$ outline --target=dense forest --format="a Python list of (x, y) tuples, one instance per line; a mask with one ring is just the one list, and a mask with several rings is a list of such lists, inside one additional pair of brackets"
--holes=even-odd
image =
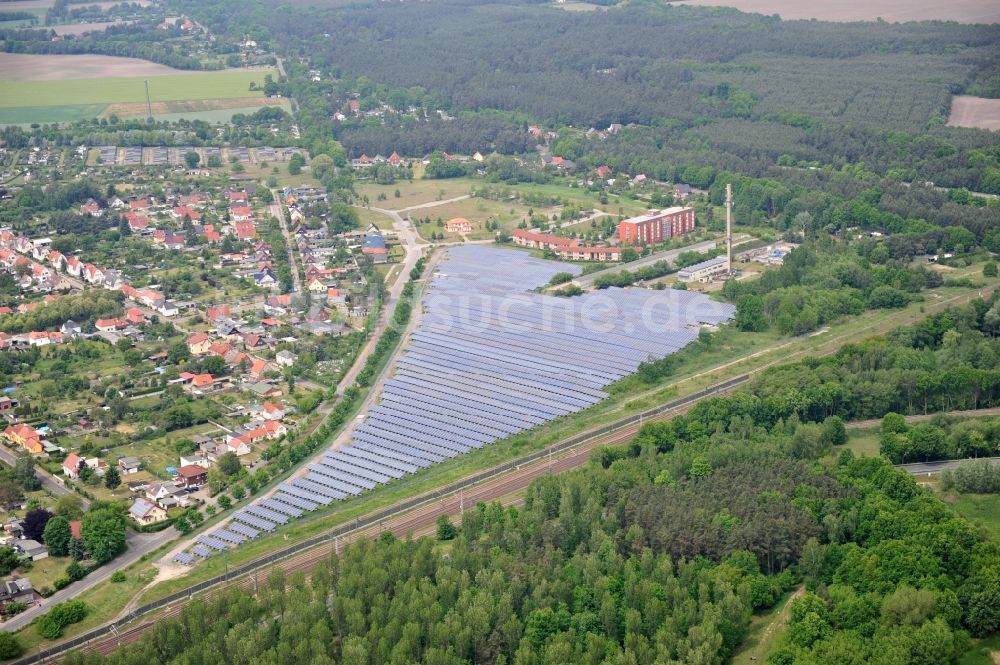
[[(272, 572), (255, 599), (235, 591), (210, 604), (196, 603), (175, 620), (160, 622), (139, 642), (108, 657), (72, 655), (66, 663), (230, 662), (235, 663), (500, 663), (713, 664), (726, 662), (747, 634), (752, 612), (772, 606), (797, 585), (805, 587), (793, 604), (788, 632), (768, 660), (774, 664), (952, 664), (968, 648), (970, 636), (988, 635), (1000, 625), (1000, 579), (995, 575), (1000, 546), (883, 459), (827, 455), (847, 439), (841, 420), (797, 401), (796, 387), (781, 388), (790, 372), (803, 384), (820, 384), (835, 365), (816, 358), (790, 369), (772, 372), (734, 396), (710, 400), (672, 421), (647, 424), (629, 445), (600, 449), (584, 469), (535, 481), (520, 508), (480, 504), (467, 511), (459, 527), (440, 526), (441, 546), (428, 538), (399, 540), (386, 533), (375, 542), (359, 542), (317, 567), (311, 579)], [(892, 349), (905, 339), (963, 333), (985, 302), (871, 343)], [(864, 391), (843, 391), (843, 404), (864, 402)]]

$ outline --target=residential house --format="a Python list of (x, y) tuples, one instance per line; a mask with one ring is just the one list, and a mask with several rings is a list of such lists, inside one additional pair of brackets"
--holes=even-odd
[(4, 432), (4, 437), (13, 443), (20, 446), (26, 451), (31, 454), (40, 454), (44, 451), (44, 447), (41, 442), (42, 438), (38, 431), (28, 425), (21, 423), (7, 428)]
[(26, 578), (21, 578), (4, 581), (0, 585), (0, 607), (11, 602), (21, 602), (30, 605), (35, 603), (35, 594), (30, 580)]
[(37, 561), (48, 557), (48, 552), (44, 545), (32, 539), (15, 540), (12, 545), (15, 550), (34, 561)]
[(72, 320), (66, 320), (60, 328), (60, 332), (66, 337), (74, 337), (82, 333), (82, 328), (79, 324)]
[(258, 272), (253, 273), (252, 277), (258, 286), (269, 288), (277, 287), (278, 283), (277, 277), (271, 269), (267, 268)]
[(141, 468), (141, 462), (137, 457), (131, 456), (118, 458), (118, 465), (121, 475), (131, 475), (139, 472)]
[(97, 319), (95, 322), (95, 329), (101, 332), (111, 332), (128, 327), (128, 321), (121, 319)]
[(286, 414), (286, 407), (278, 402), (265, 401), (261, 406), (259, 412), (261, 418), (270, 421), (279, 421), (283, 419)]
[(208, 470), (200, 466), (194, 465), (181, 466), (178, 470), (178, 482), (182, 487), (189, 488), (195, 488), (200, 487), (207, 483)]
[(293, 367), (298, 357), (293, 352), (286, 350), (276, 353), (275, 359), (278, 365), (282, 367)]
[(209, 353), (212, 343), (210, 338), (205, 332), (197, 332), (187, 338), (187, 345), (189, 350), (192, 355), (203, 355)]
[(146, 322), (145, 315), (139, 308), (129, 308), (126, 313), (126, 319), (130, 324), (139, 325)]
[(459, 217), (448, 220), (445, 223), (445, 230), (449, 233), (467, 233), (473, 230), (472, 222), (465, 218)]
[(152, 502), (143, 498), (138, 498), (129, 509), (129, 516), (138, 524), (142, 526), (161, 522), (167, 519), (167, 513), (164, 509)]
[(233, 224), (236, 237), (241, 240), (250, 240), (254, 238), (256, 234), (256, 229), (253, 221), (237, 221)]
[(79, 480), (79, 472), (84, 468), (85, 462), (80, 456), (74, 453), (72, 453), (66, 457), (63, 463), (62, 468), (64, 475), (73, 480)]

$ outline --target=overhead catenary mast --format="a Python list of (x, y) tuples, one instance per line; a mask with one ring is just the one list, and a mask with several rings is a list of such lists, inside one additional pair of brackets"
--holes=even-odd
[(732, 193), (731, 184), (726, 184), (726, 239), (726, 269), (728, 273), (732, 274)]

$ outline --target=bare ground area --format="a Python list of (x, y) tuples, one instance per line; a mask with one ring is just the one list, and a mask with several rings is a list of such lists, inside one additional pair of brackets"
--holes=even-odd
[[(286, 100), (281, 98), (237, 98), (235, 99), (199, 100), (183, 101), (155, 102), (151, 105), (153, 115), (173, 113), (191, 113), (207, 111), (266, 106), (287, 106)], [(137, 103), (117, 103), (109, 105), (98, 117), (105, 118), (114, 115), (121, 117), (145, 116), (147, 112), (146, 103)]]
[(70, 55), (47, 55), (0, 53), (0, 79), (9, 80), (39, 81), (46, 80), (92, 79), (110, 77), (128, 77), (197, 74), (202, 72), (179, 70), (140, 59), (88, 54)]
[(968, 96), (955, 96), (952, 100), (951, 112), (947, 125), (952, 126), (985, 129), (995, 131), (1000, 131), (1000, 99), (991, 99)]
[(951, 0), (943, 2), (927, 0), (827, 0), (823, 2), (803, 2), (799, 0), (683, 0), (680, 4), (734, 7), (742, 11), (767, 15), (778, 14), (785, 20), (812, 19), (839, 22), (862, 21), (873, 21), (879, 18), (889, 22), (902, 22), (928, 20), (945, 20), (963, 23), (1000, 23), (1000, 4), (993, 0)]

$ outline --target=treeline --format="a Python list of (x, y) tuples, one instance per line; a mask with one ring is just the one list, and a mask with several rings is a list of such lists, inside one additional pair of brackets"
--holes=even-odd
[(169, 41), (173, 36), (166, 31), (158, 30), (155, 23), (110, 24), (103, 32), (95, 32), (54, 41), (55, 33), (51, 30), (0, 30), (0, 51), (11, 53), (44, 54), (94, 54), (138, 58), (183, 70), (211, 70), (224, 68), (224, 62), (204, 61), (188, 55)]

